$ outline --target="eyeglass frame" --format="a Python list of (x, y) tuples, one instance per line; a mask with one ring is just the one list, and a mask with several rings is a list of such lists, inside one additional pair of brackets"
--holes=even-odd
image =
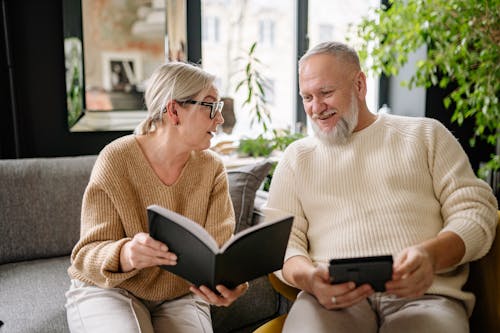
[(187, 100), (183, 101), (178, 101), (178, 102), (183, 104), (187, 103), (189, 104), (207, 106), (211, 108), (210, 113), (209, 115), (210, 119), (214, 119), (217, 113), (218, 112), (222, 112), (224, 104), (224, 102), (222, 101), (209, 102), (205, 101)]

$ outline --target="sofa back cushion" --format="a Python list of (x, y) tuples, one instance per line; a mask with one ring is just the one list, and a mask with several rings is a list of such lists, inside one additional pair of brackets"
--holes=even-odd
[(83, 194), (89, 179), (96, 156), (41, 158), (7, 160), (0, 160), (0, 264), (17, 261), (68, 255), (79, 238), (81, 205)]
[(253, 225), (255, 221), (254, 216), (254, 206), (256, 198), (256, 193), (269, 173), (272, 166), (271, 162), (266, 160), (252, 164), (246, 165), (236, 169), (227, 170), (228, 176), (229, 190), (235, 213), (236, 222), (235, 233), (243, 230)]

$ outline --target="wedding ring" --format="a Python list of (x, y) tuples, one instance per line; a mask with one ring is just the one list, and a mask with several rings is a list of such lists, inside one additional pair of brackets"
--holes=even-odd
[(332, 296), (331, 298), (331, 302), (335, 305), (337, 302), (337, 300), (335, 296)]

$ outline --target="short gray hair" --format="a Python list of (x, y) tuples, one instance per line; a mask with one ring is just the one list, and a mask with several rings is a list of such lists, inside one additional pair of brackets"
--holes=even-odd
[(215, 76), (206, 72), (196, 65), (188, 63), (174, 61), (163, 64), (156, 68), (148, 80), (144, 96), (145, 105), (148, 111), (147, 117), (135, 128), (134, 134), (146, 134), (155, 130), (157, 122), (161, 122), (164, 111), (169, 100), (186, 100), (192, 98), (198, 94), (203, 90), (209, 88), (215, 80)]
[(299, 67), (310, 57), (314, 55), (321, 54), (327, 54), (335, 57), (339, 57), (343, 61), (354, 65), (358, 68), (361, 69), (359, 58), (357, 52), (353, 48), (346, 44), (340, 42), (332, 41), (324, 42), (318, 44), (311, 49), (306, 52), (300, 59), (298, 63)]

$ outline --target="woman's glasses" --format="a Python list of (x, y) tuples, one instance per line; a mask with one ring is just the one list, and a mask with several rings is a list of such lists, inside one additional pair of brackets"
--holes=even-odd
[(223, 107), (225, 102), (221, 101), (211, 102), (201, 101), (191, 100), (187, 100), (185, 101), (179, 101), (179, 103), (183, 103), (194, 104), (198, 105), (207, 106), (211, 108), (210, 113), (210, 119), (214, 118), (217, 112), (222, 112)]

